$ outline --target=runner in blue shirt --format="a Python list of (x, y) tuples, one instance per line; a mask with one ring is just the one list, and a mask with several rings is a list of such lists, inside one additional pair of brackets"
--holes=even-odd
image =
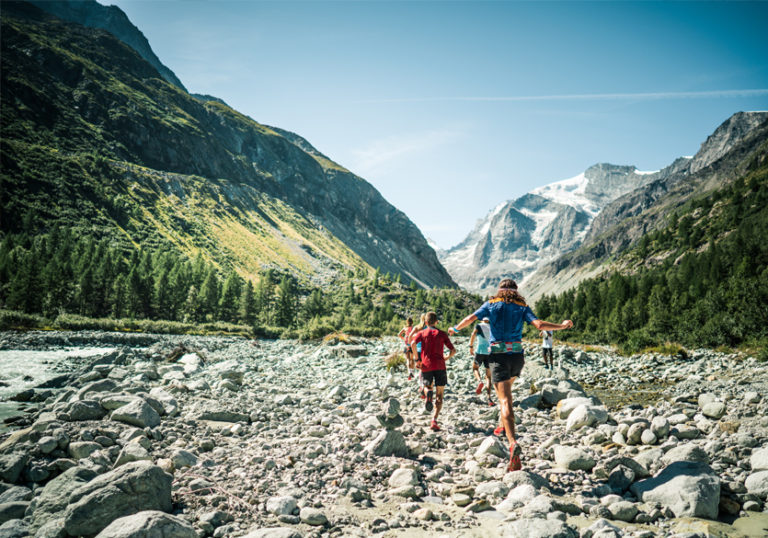
[(527, 322), (540, 330), (561, 330), (573, 327), (572, 320), (564, 320), (560, 325), (538, 319), (518, 291), (516, 283), (510, 279), (503, 279), (499, 285), (498, 293), (474, 312), (448, 331), (451, 336), (475, 321), (486, 317), (490, 319), (491, 345), (491, 353), (488, 360), (492, 379), (499, 401), (501, 425), (495, 433), (505, 432), (510, 446), (510, 462), (507, 470), (514, 471), (521, 469), (520, 449), (516, 442), (514, 426), (513, 399), (511, 392), (512, 384), (520, 374), (524, 365), (524, 355), (522, 345), (523, 322)]

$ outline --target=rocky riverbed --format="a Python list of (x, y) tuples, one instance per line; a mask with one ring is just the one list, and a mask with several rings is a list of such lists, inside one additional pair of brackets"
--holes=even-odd
[(429, 415), (404, 372), (386, 372), (383, 357), (399, 347), (395, 339), (302, 343), (209, 337), (33, 332), (0, 334), (0, 350), (58, 350), (74, 346), (115, 348), (98, 355), (69, 359), (41, 386), (20, 390), (21, 407), (0, 438), (0, 537), (250, 536), (513, 536), (526, 537), (765, 536), (768, 532), (768, 379), (766, 365), (744, 356), (698, 351), (675, 357), (652, 355), (626, 357), (559, 346), (554, 353), (560, 368), (548, 371), (538, 363), (538, 349), (531, 348), (524, 375), (515, 385), (515, 409), (524, 470), (507, 473), (507, 441), (493, 436), (499, 411), (476, 393), (465, 338), (456, 338), (460, 352), (449, 364), (449, 384), (438, 433), (429, 429)]

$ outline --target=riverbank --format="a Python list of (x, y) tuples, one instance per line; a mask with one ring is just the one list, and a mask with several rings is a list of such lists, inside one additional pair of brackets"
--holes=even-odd
[[(399, 347), (395, 338), (302, 344), (277, 340), (87, 332), (43, 333), (0, 333), (0, 350), (113, 347), (109, 352), (73, 360), (53, 385), (35, 388), (9, 433), (0, 436), (0, 512), (6, 519), (1, 529), (18, 534), (118, 536), (106, 526), (124, 516), (180, 532), (179, 536), (269, 536), (263, 529), (283, 527), (282, 536), (669, 536), (686, 532), (721, 532), (735, 536), (762, 536), (767, 525), (765, 482), (768, 478), (768, 381), (763, 363), (738, 355), (693, 350), (684, 358), (649, 354), (629, 357), (557, 346), (555, 371), (546, 370), (537, 361), (538, 349), (530, 347), (523, 377), (515, 383), (515, 410), (524, 471), (506, 472), (507, 441), (493, 436), (499, 406), (489, 407), (484, 393), (476, 395), (465, 338), (455, 339), (461, 352), (449, 363), (449, 381), (438, 433), (429, 430), (429, 417), (404, 371), (387, 374), (383, 358)], [(121, 494), (133, 492), (130, 504)]]

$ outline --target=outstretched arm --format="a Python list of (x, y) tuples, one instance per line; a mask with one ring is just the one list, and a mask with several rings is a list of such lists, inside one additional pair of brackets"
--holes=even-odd
[(564, 320), (561, 324), (557, 324), (542, 320), (536, 319), (531, 322), (537, 329), (541, 331), (556, 330), (562, 330), (572, 328), (574, 323), (570, 320)]
[[(460, 330), (468, 326), (472, 323), (478, 319), (473, 313), (465, 318), (455, 326), (455, 329)], [(448, 333), (453, 336), (457, 331), (452, 327), (448, 329)]]

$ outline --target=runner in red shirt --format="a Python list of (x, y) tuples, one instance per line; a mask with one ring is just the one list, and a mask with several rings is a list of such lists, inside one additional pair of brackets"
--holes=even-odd
[[(422, 343), (422, 353), (421, 374), (426, 392), (426, 398), (425, 409), (430, 412), (433, 408), (433, 384), (434, 386), (434, 412), (430, 427), (434, 431), (441, 430), (436, 421), (442, 407), (444, 392), (444, 388), (447, 383), (446, 361), (453, 357), (456, 351), (447, 333), (434, 327), (438, 321), (436, 313), (430, 311), (426, 316), (427, 327), (411, 337), (412, 352), (416, 355), (416, 347), (418, 343)], [(445, 346), (450, 350), (447, 356), (443, 355)]]

